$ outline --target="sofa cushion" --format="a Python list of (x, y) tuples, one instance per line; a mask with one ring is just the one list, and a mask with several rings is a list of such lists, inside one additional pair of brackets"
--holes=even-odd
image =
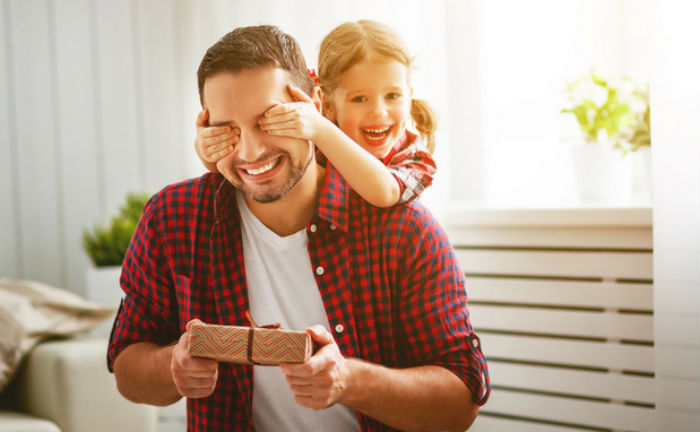
[(110, 316), (115, 308), (111, 306), (105, 306), (90, 302), (66, 290), (31, 281), (0, 278), (0, 341), (0, 392), (4, 389), (11, 379), (25, 355), (40, 341), (50, 337), (67, 336), (91, 329)]
[(50, 421), (31, 416), (23, 413), (8, 411), (0, 411), (0, 432), (62, 432), (55, 424)]

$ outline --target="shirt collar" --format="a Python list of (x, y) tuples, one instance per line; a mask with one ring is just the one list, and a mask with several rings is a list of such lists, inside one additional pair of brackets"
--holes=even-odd
[[(349, 187), (337, 170), (328, 162), (326, 166), (325, 178), (321, 188), (318, 204), (316, 212), (316, 216), (345, 231), (348, 229), (348, 199)], [(237, 205), (235, 197), (235, 187), (227, 180), (222, 176), (218, 176), (220, 180), (215, 193), (215, 200), (214, 213), (217, 220), (228, 218), (237, 209)]]
[[(237, 205), (235, 197), (235, 188), (227, 179), (220, 175), (216, 176), (220, 179), (218, 186), (215, 193), (214, 208), (215, 220), (225, 219), (232, 215), (237, 208)], [(216, 179), (213, 183), (216, 184)]]
[(416, 135), (406, 129), (403, 135), (398, 139), (396, 141), (388, 153), (381, 159), (384, 164), (387, 165), (395, 155), (407, 145), (407, 143), (415, 141)]
[(325, 179), (322, 185), (317, 207), (316, 216), (345, 231), (348, 231), (348, 221), (349, 187), (338, 171), (334, 168), (330, 162), (327, 161)]

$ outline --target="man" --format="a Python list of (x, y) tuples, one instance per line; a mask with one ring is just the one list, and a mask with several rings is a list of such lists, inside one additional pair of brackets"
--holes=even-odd
[[(188, 430), (319, 430), (338, 431), (407, 429), (430, 430), (466, 430), (488, 396), (488, 375), (478, 341), (469, 322), (463, 276), (444, 233), (420, 203), (385, 209), (372, 207), (351, 191), (331, 165), (316, 164), (313, 142), (269, 135), (258, 128), (258, 121), (271, 106), (292, 101), (286, 87), (291, 82), (311, 95), (319, 108), (320, 92), (312, 87), (302, 55), (295, 40), (272, 26), (260, 26), (235, 29), (206, 51), (198, 72), (200, 98), (212, 124), (240, 128), (240, 140), (231, 153), (216, 164), (221, 175), (212, 174), (167, 187), (149, 200), (124, 261), (121, 284), (126, 294), (112, 333), (108, 356), (120, 392), (131, 401), (160, 405), (172, 404), (183, 396), (188, 397)], [(308, 363), (273, 367), (235, 365), (189, 356), (187, 324), (196, 318), (208, 323), (245, 325), (248, 309), (258, 322), (281, 322), (287, 328), (307, 329), (317, 348)]]

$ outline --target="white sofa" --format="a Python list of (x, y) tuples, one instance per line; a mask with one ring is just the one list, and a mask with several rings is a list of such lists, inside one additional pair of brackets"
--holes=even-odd
[(106, 356), (107, 341), (103, 338), (75, 338), (40, 343), (30, 354), (13, 382), (0, 398), (0, 432), (86, 432), (137, 431), (141, 432), (158, 431), (156, 407), (131, 403), (118, 393), (113, 375), (107, 371)]

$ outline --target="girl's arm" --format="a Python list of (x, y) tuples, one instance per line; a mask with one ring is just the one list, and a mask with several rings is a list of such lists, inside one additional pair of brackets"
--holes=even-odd
[(424, 191), (428, 187), (432, 184), (433, 178), (437, 168), (434, 159), (428, 150), (419, 138), (414, 134), (407, 131), (405, 141), (396, 152), (389, 159), (384, 161), (386, 165), (397, 180), (401, 186), (402, 191), (398, 203), (401, 204), (409, 202), (419, 197)]
[(398, 203), (401, 193), (401, 188), (397, 180), (385, 165), (342, 132), (335, 124), (320, 114), (319, 108), (309, 96), (296, 87), (289, 85), (289, 92), (297, 102), (278, 105), (268, 110), (260, 121), (260, 127), (270, 134), (310, 140), (318, 147), (354, 190), (370, 203), (378, 207), (389, 207)]

